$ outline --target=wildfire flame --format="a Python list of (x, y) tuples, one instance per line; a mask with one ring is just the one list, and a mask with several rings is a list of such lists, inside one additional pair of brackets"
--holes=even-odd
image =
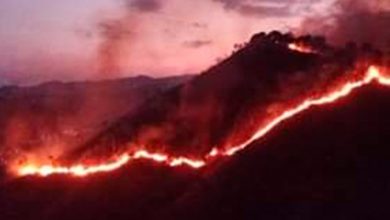
[(213, 159), (219, 157), (227, 157), (235, 155), (239, 151), (243, 150), (254, 141), (260, 139), (282, 122), (308, 109), (313, 106), (317, 106), (332, 103), (348, 95), (354, 90), (375, 81), (384, 86), (390, 86), (390, 76), (387, 76), (380, 72), (379, 68), (374, 66), (370, 66), (364, 75), (360, 80), (348, 81), (339, 88), (331, 92), (320, 97), (310, 98), (293, 108), (287, 110), (278, 116), (269, 121), (266, 125), (261, 127), (248, 139), (243, 143), (237, 146), (230, 147), (223, 149), (214, 148), (201, 159), (194, 159), (186, 157), (173, 157), (168, 154), (162, 153), (153, 153), (143, 149), (136, 151), (132, 154), (126, 153), (118, 157), (113, 161), (96, 165), (85, 165), (81, 164), (70, 166), (41, 165), (37, 164), (26, 164), (16, 167), (16, 173), (20, 176), (26, 176), (31, 175), (44, 177), (55, 174), (71, 175), (73, 176), (82, 177), (97, 173), (108, 172), (115, 170), (134, 160), (148, 160), (172, 167), (183, 166), (187, 166), (194, 169), (198, 169), (204, 167)]
[(142, 160), (140, 159), (155, 161), (153, 162), (165, 164), (171, 167), (181, 166), (185, 165), (195, 169), (200, 168), (206, 165), (205, 161), (199, 160), (195, 160), (183, 157), (176, 157), (178, 158), (169, 157), (167, 154), (151, 153), (145, 150), (138, 150), (132, 155), (126, 153), (120, 156), (115, 160), (111, 162), (91, 166), (83, 165), (82, 164), (68, 167), (64, 166), (45, 165), (41, 166), (33, 165), (33, 164), (21, 166), (18, 170), (18, 175), (23, 176), (32, 175), (43, 176), (43, 177), (55, 174), (66, 174), (81, 177), (97, 173), (108, 172), (115, 170), (123, 166), (128, 163), (132, 160)]
[(301, 43), (290, 43), (289, 45), (288, 43), (288, 48), (291, 50), (297, 51), (303, 53), (316, 53), (316, 51), (314, 49), (307, 45), (305, 45)]

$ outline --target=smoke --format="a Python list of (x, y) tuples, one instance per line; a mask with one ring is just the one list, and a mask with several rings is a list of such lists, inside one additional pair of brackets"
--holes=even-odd
[(352, 41), (362, 44), (363, 43), (367, 43), (379, 48), (381, 48), (390, 51), (390, 2), (385, 0), (337, 0), (328, 11), (330, 14), (319, 16), (312, 16), (304, 19), (299, 32), (323, 34), (334, 44), (343, 44)]
[[(67, 84), (58, 82), (44, 84), (29, 88), (12, 88), (0, 90), (0, 106), (6, 106), (0, 109), (0, 154), (8, 160), (18, 159), (23, 160), (45, 160), (58, 157), (75, 147), (111, 120), (128, 111), (139, 104), (147, 96), (159, 91), (155, 88), (145, 88), (144, 95), (137, 91), (138, 79), (133, 81), (105, 81), (94, 83), (71, 83)], [(138, 12), (151, 12), (160, 8), (159, 2), (151, 0), (145, 1), (128, 1), (122, 0), (121, 10), (111, 17), (103, 16), (95, 23), (94, 30), (81, 31), (87, 38), (98, 37), (99, 42), (96, 53), (96, 61), (98, 70), (94, 77), (99, 80), (103, 78), (115, 78), (121, 75), (121, 61), (128, 56), (127, 51), (129, 45), (134, 42), (136, 36), (135, 31), (138, 21)], [(48, 65), (54, 65), (50, 61)], [(90, 67), (89, 72), (94, 70)]]
[(99, 73), (105, 77), (118, 74), (120, 71), (120, 59), (123, 53), (124, 53), (123, 49), (128, 41), (130, 40), (134, 33), (132, 27), (131, 23), (133, 23), (130, 17), (127, 16), (122, 18), (116, 19), (110, 19), (101, 21), (98, 25), (98, 33), (101, 39), (101, 41), (98, 47), (98, 53)]
[[(161, 1), (157, 0), (121, 0), (119, 14), (112, 18), (104, 18), (99, 21), (97, 25), (97, 33), (100, 39), (100, 43), (98, 46), (98, 53), (99, 73), (104, 77), (111, 76), (117, 76), (121, 71), (121, 60), (127, 57), (131, 51), (131, 45), (133, 45), (139, 40), (137, 37), (137, 27), (142, 24), (141, 14), (146, 13), (157, 13), (162, 9), (163, 5)], [(132, 62), (127, 60), (126, 60), (126, 62)]]

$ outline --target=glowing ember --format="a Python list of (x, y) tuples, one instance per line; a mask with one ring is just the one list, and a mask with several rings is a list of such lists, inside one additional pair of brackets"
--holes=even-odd
[(288, 48), (291, 50), (297, 51), (303, 53), (316, 53), (316, 51), (315, 51), (309, 46), (299, 43), (290, 43), (289, 45), (288, 43)]
[(152, 153), (145, 150), (139, 150), (131, 154), (124, 154), (111, 162), (95, 165), (77, 165), (68, 167), (49, 165), (25, 164), (16, 169), (19, 176), (33, 175), (40, 176), (46, 176), (56, 174), (63, 174), (81, 177), (96, 173), (109, 172), (117, 169), (123, 166), (133, 160), (147, 160), (173, 167), (182, 166), (187, 166), (196, 169), (203, 167), (214, 158), (221, 157), (231, 156), (244, 149), (254, 141), (260, 139), (280, 123), (292, 117), (313, 106), (318, 106), (334, 102), (350, 94), (353, 90), (375, 81), (382, 85), (390, 86), (390, 76), (386, 76), (380, 73), (379, 69), (373, 66), (371, 66), (361, 80), (347, 82), (337, 90), (320, 97), (314, 97), (310, 98), (293, 108), (287, 110), (277, 117), (269, 121), (265, 126), (261, 127), (247, 140), (242, 144), (224, 149), (213, 148), (204, 158), (197, 160), (185, 157), (173, 157), (167, 154), (157, 153)]

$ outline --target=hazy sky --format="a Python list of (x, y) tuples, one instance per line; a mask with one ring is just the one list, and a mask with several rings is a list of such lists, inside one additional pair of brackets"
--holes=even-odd
[[(0, 83), (33, 83), (49, 80), (71, 80), (90, 79), (102, 77), (116, 77), (146, 74), (157, 76), (200, 72), (216, 62), (218, 58), (226, 57), (231, 53), (234, 44), (247, 41), (253, 33), (275, 29), (286, 30), (299, 24), (300, 20), (307, 15), (324, 11), (332, 0), (196, 0), (68, 0), (64, 1), (44, 0), (0, 0)], [(121, 28), (128, 30), (128, 34), (121, 35), (120, 43), (115, 45), (115, 61), (120, 68), (108, 76), (98, 73), (101, 60), (100, 53), (107, 36), (102, 34), (101, 25), (120, 20)]]

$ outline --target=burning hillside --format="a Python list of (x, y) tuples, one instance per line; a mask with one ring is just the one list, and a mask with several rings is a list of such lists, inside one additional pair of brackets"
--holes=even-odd
[(60, 157), (41, 161), (22, 161), (13, 164), (12, 168), (20, 175), (36, 175), (67, 174), (82, 176), (95, 173), (112, 171), (134, 160), (148, 160), (174, 167), (186, 165), (195, 168), (200, 168), (221, 157), (230, 156), (244, 149), (253, 142), (263, 137), (282, 122), (313, 106), (323, 105), (334, 102), (348, 95), (355, 90), (368, 84), (375, 83), (385, 86), (390, 86), (390, 78), (388, 74), (389, 58), (384, 54), (367, 46), (361, 47), (348, 45), (344, 48), (335, 48), (327, 45), (324, 38), (313, 36), (294, 37), (290, 34), (282, 34), (276, 31), (269, 34), (260, 33), (256, 35), (241, 49), (237, 51), (230, 57), (184, 85), (168, 91), (143, 105), (136, 112), (120, 118), (101, 133), (73, 151)]
[[(332, 104), (316, 106), (286, 121), (271, 131), (263, 138), (232, 158), (219, 169), (206, 173), (202, 184), (194, 184), (173, 204), (162, 211), (167, 219), (300, 219), (308, 220), (317, 219), (379, 219), (388, 218), (389, 189), (390, 177), (388, 170), (390, 163), (388, 132), (390, 101), (390, 89), (374, 83), (363, 87), (355, 91), (348, 96)], [(162, 215), (159, 213), (151, 219), (157, 219)]]
[[(365, 45), (361, 47), (350, 44), (343, 48), (335, 48), (327, 44), (323, 37), (307, 36), (300, 37), (274, 32), (268, 34), (261, 33), (254, 36), (250, 42), (227, 59), (192, 80), (149, 97), (143, 104), (108, 124), (100, 133), (79, 146), (63, 150), (59, 157), (45, 157), (46, 151), (19, 151), (12, 160), (6, 160), (5, 165), (16, 177), (0, 180), (0, 219), (127, 219), (130, 215), (134, 219), (202, 219), (285, 218), (314, 219), (328, 218), (360, 217), (364, 214), (371, 215), (388, 203), (388, 144), (388, 120), (386, 115), (389, 110), (390, 79), (388, 55)], [(333, 208), (322, 203), (344, 201), (358, 203), (357, 207)], [(296, 204), (296, 200), (309, 201), (309, 205)], [(289, 201), (293, 201), (295, 205), (285, 205)]]
[(54, 158), (71, 149), (94, 135), (114, 120), (125, 113), (129, 114), (139, 107), (143, 102), (162, 92), (189, 80), (193, 76), (185, 75), (184, 76), (156, 79), (144, 76), (122, 79), (85, 82), (72, 82), (68, 83), (56, 82), (50, 82), (39, 85), (28, 87), (9, 86), (0, 88), (0, 136), (0, 148), (1, 160), (6, 160), (15, 156), (22, 160), (28, 155), (35, 156), (45, 159)]
[(372, 219), (389, 219), (390, 187), (389, 113), (390, 107), (390, 0), (210, 0), (200, 1), (170, 0), (26, 1), (0, 0), (0, 220), (108, 220), (183, 220), (297, 219), (301, 220)]

